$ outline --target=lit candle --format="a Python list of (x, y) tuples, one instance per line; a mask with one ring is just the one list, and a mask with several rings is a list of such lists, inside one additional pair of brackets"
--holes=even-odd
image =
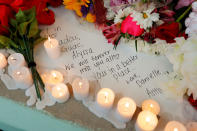
[(139, 113), (136, 124), (135, 123), (136, 131), (153, 131), (156, 127), (158, 123), (158, 119), (156, 115), (153, 113), (149, 111), (143, 111)]
[(103, 112), (108, 112), (112, 107), (114, 102), (115, 96), (114, 92), (110, 89), (108, 88), (104, 88), (100, 89), (100, 90), (97, 95), (97, 99), (98, 109), (102, 111)]
[(44, 46), (47, 53), (50, 58), (54, 59), (59, 57), (60, 55), (60, 47), (58, 41), (56, 39), (52, 39), (49, 37), (48, 36), (48, 40), (44, 42)]
[(53, 84), (55, 84), (62, 83), (64, 80), (63, 74), (58, 71), (54, 70), (53, 69), (50, 73), (49, 79), (48, 83)]
[(142, 104), (142, 110), (146, 110), (151, 112), (157, 115), (158, 115), (160, 111), (160, 107), (158, 103), (156, 101), (149, 99), (150, 100), (145, 100)]
[(117, 116), (118, 120), (119, 120), (124, 123), (130, 121), (132, 117), (136, 110), (136, 104), (133, 99), (126, 97), (124, 97), (120, 99), (117, 106)]
[(89, 84), (88, 80), (83, 78), (84, 79), (77, 78), (73, 81), (72, 85), (74, 96), (77, 100), (82, 100), (86, 98), (87, 98), (87, 97), (89, 94)]
[(52, 96), (57, 102), (62, 103), (66, 102), (69, 98), (70, 94), (69, 93), (68, 88), (65, 84), (61, 83), (57, 84), (57, 85), (53, 87), (51, 92)]
[(196, 131), (197, 127), (197, 122), (189, 122), (189, 124), (188, 122), (186, 126), (188, 131)]
[(175, 121), (172, 121), (168, 122), (164, 130), (165, 131), (187, 131), (185, 126), (179, 122)]
[(15, 53), (11, 55), (8, 57), (8, 65), (9, 63), (8, 70), (8, 74), (10, 74), (11, 75), (13, 71), (14, 70), (20, 67), (25, 66), (26, 66), (26, 62), (24, 56), (22, 54), (18, 53)]
[(28, 68), (26, 67), (21, 67), (17, 68), (17, 69), (13, 71), (12, 76), (13, 79), (15, 80), (16, 84), (17, 87), (22, 89), (26, 89), (33, 85), (32, 75), (31, 74)]
[(1, 53), (0, 54), (0, 70), (6, 67), (7, 65), (7, 60), (5, 56)]

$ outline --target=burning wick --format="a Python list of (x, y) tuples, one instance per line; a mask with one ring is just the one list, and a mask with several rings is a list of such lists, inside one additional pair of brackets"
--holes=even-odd
[(81, 85), (82, 87), (82, 82), (79, 82), (79, 87), (82, 88)]

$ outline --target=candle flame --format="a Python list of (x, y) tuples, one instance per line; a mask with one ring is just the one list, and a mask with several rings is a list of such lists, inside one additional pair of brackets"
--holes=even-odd
[(127, 102), (126, 104), (125, 102), (125, 107), (129, 108), (130, 104)]
[(21, 72), (17, 71), (16, 73), (17, 75), (21, 75)]
[(84, 83), (80, 82), (79, 83), (79, 88), (82, 88), (82, 84)]
[(147, 117), (146, 120), (146, 122), (150, 122), (150, 117)]
[(52, 74), (52, 76), (55, 78), (53, 79), (57, 79), (57, 75), (54, 71)]
[(153, 104), (150, 104), (150, 107), (153, 108)]
[(174, 128), (174, 131), (178, 131), (178, 129), (176, 128)]
[(48, 39), (50, 43), (51, 41), (51, 39), (48, 35)]
[(108, 96), (109, 96), (108, 92), (104, 92), (105, 103), (108, 103)]

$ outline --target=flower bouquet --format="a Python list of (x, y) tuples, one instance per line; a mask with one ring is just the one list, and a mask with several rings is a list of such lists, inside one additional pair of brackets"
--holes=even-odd
[(36, 89), (37, 96), (40, 100), (41, 99), (41, 95), (40, 90), (41, 88), (44, 92), (44, 84), (37, 70), (36, 69), (36, 64), (34, 61), (34, 55), (33, 50), (35, 45), (46, 39), (41, 37), (40, 36), (40, 31), (38, 27), (38, 23), (36, 17), (36, 13), (35, 8), (33, 8), (28, 10), (22, 11), (19, 9), (18, 13), (15, 15), (15, 19), (11, 19), (10, 22), (10, 26), (8, 29), (10, 34), (9, 37), (4, 35), (0, 35), (0, 48), (5, 48), (14, 50), (15, 52), (23, 54), (27, 63), (28, 63), (28, 67), (30, 68), (32, 75), (34, 84)]

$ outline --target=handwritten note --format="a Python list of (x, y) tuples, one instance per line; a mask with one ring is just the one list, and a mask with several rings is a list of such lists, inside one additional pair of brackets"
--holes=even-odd
[(42, 26), (43, 31), (42, 34), (44, 36), (49, 36), (58, 39), (61, 46), (62, 55), (60, 59), (55, 60), (51, 60), (47, 55), (43, 48), (42, 44), (37, 47), (36, 51), (37, 56), (35, 57), (38, 64), (42, 66), (56, 68), (61, 68), (74, 74), (82, 76), (91, 79), (98, 80), (102, 88), (109, 88), (113, 89), (115, 93), (133, 98), (140, 107), (143, 100), (151, 98), (157, 100), (160, 104), (162, 109), (161, 111), (162, 113), (171, 112), (171, 109), (178, 108), (178, 102), (167, 99), (164, 94), (165, 89), (161, 88), (158, 83), (166, 78), (166, 74), (172, 71), (172, 66), (164, 56), (154, 56), (142, 53), (139, 53), (129, 46), (127, 44), (121, 43), (115, 51), (112, 44), (108, 44), (106, 40), (100, 31), (96, 29), (93, 24), (86, 23), (80, 23), (80, 22), (73, 12), (67, 10), (67, 11), (62, 8), (55, 9), (56, 15), (56, 21), (54, 25), (50, 26)]

